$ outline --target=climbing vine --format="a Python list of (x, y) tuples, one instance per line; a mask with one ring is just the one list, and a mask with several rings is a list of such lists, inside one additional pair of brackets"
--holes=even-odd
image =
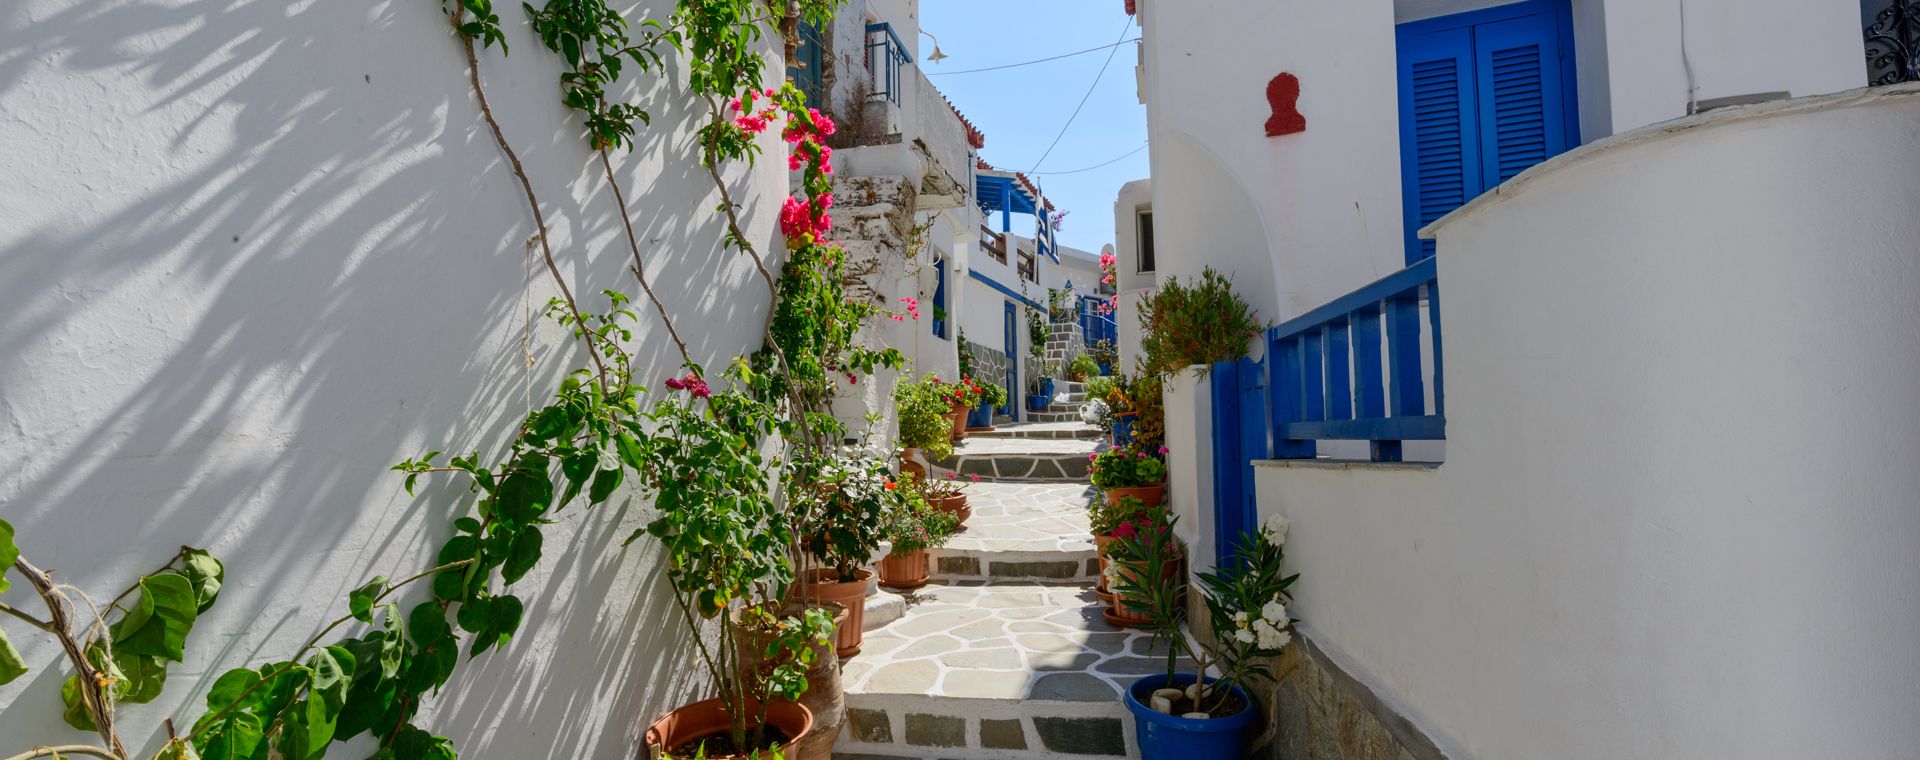
[[(422, 478), (452, 473), (466, 479), (465, 503), (427, 570), (399, 581), (373, 578), (346, 596), (343, 613), (282, 660), (226, 670), (211, 684), (204, 714), (183, 731), (169, 723), (159, 758), (320, 758), (336, 743), (371, 734), (377, 760), (457, 758), (453, 742), (414, 724), (424, 702), (448, 684), (460, 662), (508, 645), (523, 623), (528, 605), (511, 589), (543, 559), (545, 526), (572, 503), (604, 504), (624, 487), (652, 496), (660, 514), (641, 531), (666, 545), (672, 586), (691, 626), (744, 602), (794, 662), (748, 679), (729, 635), (714, 648), (694, 636), (723, 696), (799, 695), (809, 648), (826, 634), (820, 613), (773, 621), (762, 602), (780, 598), (794, 575), (794, 516), (781, 514), (767, 483), (781, 483), (786, 458), (816, 451), (846, 432), (828, 411), (838, 383), (903, 363), (898, 350), (862, 348), (854, 337), (881, 308), (845, 293), (845, 253), (830, 242), (832, 123), (791, 86), (764, 87), (761, 41), (772, 29), (791, 56), (800, 21), (829, 22), (839, 0), (683, 0), (667, 20), (642, 22), (640, 35), (601, 0), (551, 0), (542, 7), (522, 4), (533, 34), (562, 61), (560, 101), (580, 114), (588, 148), (596, 153), (627, 234), (633, 275), (679, 350), (685, 371), (665, 380), (666, 394), (651, 400), (626, 348), (640, 319), (621, 292), (608, 290), (604, 312), (585, 313), (560, 269), (539, 196), (486, 99), (477, 52), (508, 47), (504, 23), (489, 0), (456, 0), (446, 11), (466, 60), (472, 94), (527, 203), (544, 263), (558, 292), (546, 313), (583, 347), (589, 365), (569, 372), (548, 403), (523, 417), (507, 450), (493, 458), (431, 451), (396, 465), (409, 495)], [(761, 350), (730, 363), (716, 394), (650, 281), (613, 160), (651, 119), (646, 109), (611, 96), (624, 72), (663, 70), (663, 42), (687, 57), (687, 89), (709, 113), (698, 133), (701, 161), (716, 186), (726, 245), (753, 263), (774, 297)], [(114, 705), (150, 701), (161, 693), (168, 664), (182, 661), (194, 621), (215, 603), (226, 568), (205, 551), (184, 548), (160, 570), (142, 577), (103, 608), (18, 555), (10, 525), (0, 521), (0, 561), (36, 587), (49, 611), (44, 618), (0, 604), (0, 612), (59, 639), (73, 672), (62, 691), (67, 723), (98, 733), (104, 746), (40, 747), (9, 759), (77, 755), (129, 759), (114, 722)], [(745, 233), (723, 170), (728, 162), (757, 160), (761, 134), (778, 122), (803, 188), (780, 211), (785, 257), (778, 274)], [(25, 673), (25, 662), (0, 632), (0, 684)], [(417, 582), (431, 593), (402, 610), (400, 593)], [(788, 454), (765, 455), (768, 440), (786, 440)]]

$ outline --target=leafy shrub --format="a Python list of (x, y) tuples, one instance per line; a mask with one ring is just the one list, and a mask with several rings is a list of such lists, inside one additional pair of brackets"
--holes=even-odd
[(1135, 414), (1129, 447), (1136, 452), (1161, 453), (1165, 437), (1164, 408), (1160, 375), (1143, 375), (1127, 388), (1129, 409)]
[(885, 524), (884, 537), (890, 544), (890, 551), (895, 554), (934, 548), (944, 545), (959, 527), (958, 515), (935, 508), (928, 499), (928, 484), (919, 478), (900, 485), (901, 501), (899, 507), (890, 514)]
[(899, 383), (893, 393), (900, 430), (899, 442), (902, 447), (922, 449), (934, 462), (943, 459), (952, 453), (951, 439), (952, 425), (945, 415), (951, 412), (951, 390), (936, 376), (928, 372), (921, 380)]
[(1138, 303), (1138, 318), (1142, 330), (1140, 363), (1144, 374), (1170, 373), (1192, 365), (1234, 360), (1246, 356), (1248, 344), (1262, 329), (1250, 307), (1232, 289), (1230, 282), (1211, 268), (1206, 268), (1198, 283), (1190, 286), (1181, 283), (1177, 277), (1169, 277), (1160, 289)]
[(850, 449), (795, 461), (796, 499), (800, 508), (799, 526), (808, 550), (835, 571), (841, 583), (856, 580), (858, 571), (871, 560), (880, 543), (890, 515), (903, 508), (904, 500), (890, 470), (890, 462), (875, 453)]
[(1091, 377), (1099, 376), (1099, 365), (1090, 355), (1082, 354), (1071, 361), (1067, 369), (1067, 374), (1070, 379), (1077, 381), (1083, 381)]
[(1122, 523), (1133, 523), (1148, 517), (1152, 511), (1164, 511), (1157, 507), (1149, 507), (1141, 500), (1132, 496), (1126, 496), (1114, 501), (1103, 499), (1095, 499), (1089, 506), (1089, 515), (1090, 529), (1095, 535), (1109, 535)]
[(978, 385), (981, 394), (980, 400), (994, 408), (1004, 407), (1009, 401), (1009, 396), (1005, 388), (998, 384), (992, 382)]

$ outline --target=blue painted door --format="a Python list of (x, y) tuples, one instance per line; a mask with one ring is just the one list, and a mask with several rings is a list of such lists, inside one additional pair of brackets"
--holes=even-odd
[(1010, 301), (1003, 301), (1004, 311), (1004, 343), (1007, 362), (1006, 379), (1009, 402), (1001, 411), (1017, 420), (1024, 403), (1024, 389), (1020, 386), (1018, 371), (1017, 316), (1014, 304)]
[(1266, 410), (1265, 381), (1267, 374), (1262, 363), (1243, 358), (1237, 361), (1214, 363), (1210, 378), (1213, 396), (1212, 433), (1215, 491), (1214, 517), (1216, 562), (1225, 568), (1242, 536), (1256, 532), (1257, 517), (1252, 460), (1268, 458), (1270, 449)]
[(1434, 242), (1418, 240), (1417, 230), (1532, 166), (1579, 144), (1570, 9), (1567, 0), (1527, 0), (1493, 8), (1407, 23), (1396, 28), (1406, 260), (1409, 265), (1434, 254)]

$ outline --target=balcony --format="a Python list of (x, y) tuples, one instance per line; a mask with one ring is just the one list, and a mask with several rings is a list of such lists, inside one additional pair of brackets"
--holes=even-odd
[(867, 70), (872, 79), (874, 96), (897, 106), (901, 104), (903, 89), (902, 68), (910, 59), (905, 47), (889, 22), (879, 22), (866, 25), (865, 59)]

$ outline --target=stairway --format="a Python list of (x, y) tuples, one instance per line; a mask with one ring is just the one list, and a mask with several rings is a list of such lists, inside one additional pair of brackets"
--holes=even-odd
[[(1165, 659), (1152, 656), (1148, 635), (1115, 627), (1103, 618), (1092, 589), (1098, 570), (1085, 507), (1097, 495), (1085, 481), (1085, 456), (1103, 445), (1095, 428), (1075, 423), (1027, 423), (969, 435), (951, 461), (962, 472), (991, 465), (993, 473), (969, 489), (974, 514), (963, 532), (934, 554), (933, 584), (898, 594), (905, 614), (881, 625), (870, 625), (861, 653), (843, 663), (848, 721), (834, 752), (839, 760), (918, 758), (994, 759), (1138, 757), (1130, 718), (1119, 698), (1122, 688), (1140, 675), (1161, 671)], [(1034, 477), (1043, 464), (1075, 459), (1080, 468)]]
[(1086, 399), (1084, 383), (1056, 379), (1054, 385), (1054, 398), (1047, 411), (1041, 412), (1025, 411), (1025, 419), (1031, 423), (1081, 423), (1081, 408)]

